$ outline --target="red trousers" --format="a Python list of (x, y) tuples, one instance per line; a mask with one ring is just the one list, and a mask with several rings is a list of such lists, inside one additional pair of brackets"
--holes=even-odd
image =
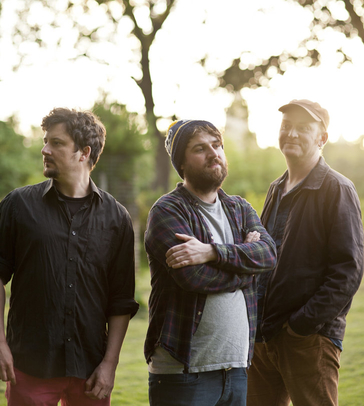
[(288, 333), (286, 328), (283, 328), (280, 333), (267, 343), (256, 343), (251, 367), (248, 370), (248, 387), (247, 406), (288, 406), (291, 400), (294, 406), (338, 406), (338, 385), (340, 361), (340, 350), (326, 337), (316, 334), (305, 337), (294, 336)]
[(84, 394), (86, 380), (72, 377), (46, 379), (42, 379), (30, 376), (18, 370), (15, 370), (16, 380), (16, 385), (11, 385), (8, 381), (6, 392), (6, 397), (8, 401), (8, 406), (57, 406), (60, 400), (62, 406), (110, 406), (110, 397), (100, 400), (95, 400), (91, 399)]

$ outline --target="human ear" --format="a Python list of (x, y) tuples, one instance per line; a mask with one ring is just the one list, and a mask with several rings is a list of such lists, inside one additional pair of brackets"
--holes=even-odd
[(83, 161), (87, 160), (87, 158), (89, 158), (91, 152), (91, 148), (90, 146), (86, 146), (86, 148), (85, 146), (81, 152), (81, 155), (80, 160)]
[(323, 148), (323, 147), (326, 143), (328, 140), (328, 133), (326, 132), (322, 132), (320, 136), (318, 146), (319, 144), (319, 148)]

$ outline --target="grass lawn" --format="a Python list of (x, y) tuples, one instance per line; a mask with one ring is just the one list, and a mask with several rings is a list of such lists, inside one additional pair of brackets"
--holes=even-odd
[[(143, 355), (143, 346), (147, 325), (147, 316), (146, 311), (142, 309), (138, 314), (131, 322), (125, 341), (120, 358), (120, 362), (117, 371), (116, 380), (111, 402), (112, 406), (126, 405), (135, 406), (148, 406), (147, 381), (147, 369)], [(364, 370), (363, 366), (364, 362), (364, 283), (354, 298), (353, 306), (347, 318), (348, 324), (341, 361), (339, 392), (339, 402), (340, 406), (362, 406), (364, 403)], [(4, 393), (5, 384), (0, 382), (0, 406), (5, 406), (6, 404)], [(145, 286), (149, 283), (144, 281), (140, 282)], [(144, 301), (146, 297), (139, 298)]]
[(353, 305), (347, 317), (347, 327), (344, 342), (344, 350), (342, 354), (341, 361), (339, 389), (339, 406), (362, 406), (364, 403), (364, 319), (364, 282), (354, 298)]

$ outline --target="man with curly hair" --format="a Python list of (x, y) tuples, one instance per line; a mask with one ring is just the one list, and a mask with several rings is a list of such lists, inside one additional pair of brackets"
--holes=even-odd
[[(70, 406), (109, 405), (120, 351), (130, 318), (138, 311), (138, 305), (134, 298), (135, 277), (134, 270), (134, 238), (131, 220), (127, 210), (109, 194), (96, 187), (89, 175), (103, 151), (106, 133), (104, 126), (94, 114), (56, 107), (43, 119), (44, 143), (43, 149), (44, 175), (50, 179), (41, 183), (16, 189), (7, 195), (0, 204), (0, 279), (5, 286), (12, 278), (10, 305), (6, 338), (2, 322), (0, 325), (0, 379), (7, 382), (6, 397), (10, 406), (40, 405), (57, 406), (59, 401)], [(0, 288), (0, 315), (4, 314), (5, 290)]]

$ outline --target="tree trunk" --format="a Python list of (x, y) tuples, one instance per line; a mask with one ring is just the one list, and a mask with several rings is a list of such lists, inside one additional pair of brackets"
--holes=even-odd
[(154, 112), (154, 102), (152, 90), (152, 82), (150, 72), (149, 54), (150, 44), (145, 37), (142, 37), (141, 44), (142, 42), (142, 56), (141, 61), (143, 74), (143, 78), (138, 83), (139, 86), (144, 96), (148, 123), (151, 130), (150, 132), (155, 139), (156, 143), (155, 158), (155, 170), (153, 186), (154, 189), (160, 189), (162, 193), (166, 193), (169, 189), (169, 182), (170, 166), (169, 157), (164, 147), (165, 139), (158, 129), (157, 126), (157, 118)]

